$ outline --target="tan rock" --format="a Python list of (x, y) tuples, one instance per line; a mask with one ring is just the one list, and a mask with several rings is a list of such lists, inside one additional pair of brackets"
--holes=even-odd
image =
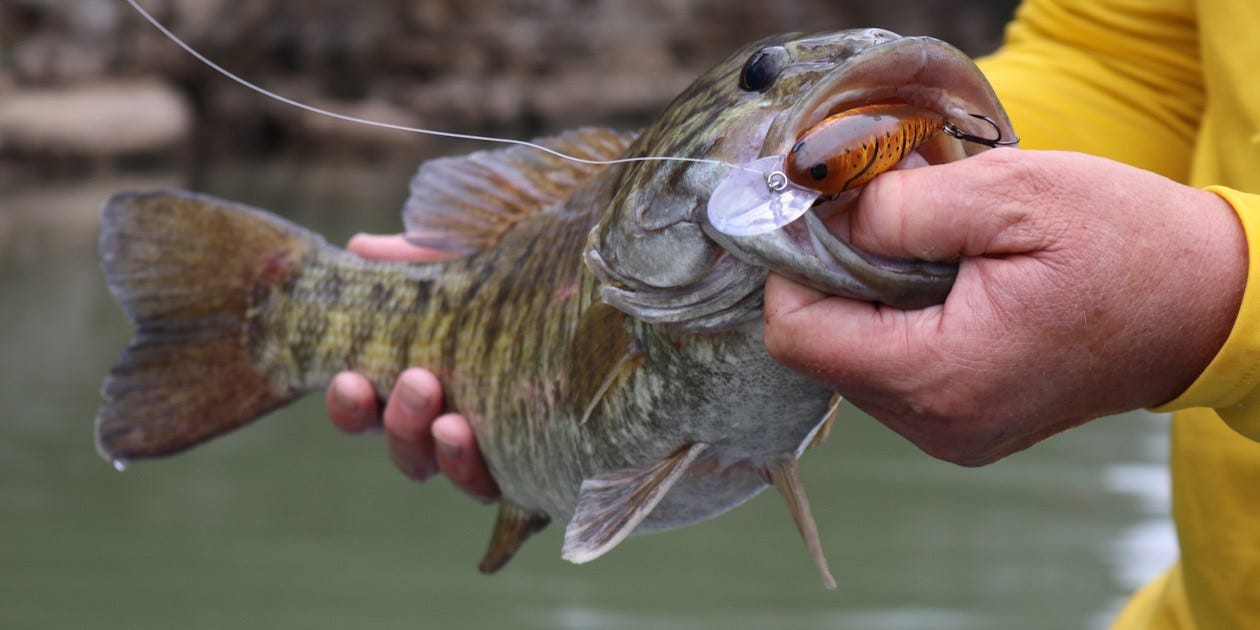
[(16, 89), (0, 98), (0, 151), (24, 154), (105, 158), (122, 155), (170, 150), (185, 142), (189, 136), (192, 119), (190, 107), (181, 94), (167, 85), (154, 81), (112, 81), (65, 87)]

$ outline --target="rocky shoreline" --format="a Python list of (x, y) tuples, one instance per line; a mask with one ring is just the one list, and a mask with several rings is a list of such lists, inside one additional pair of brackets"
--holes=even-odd
[[(173, 30), (217, 62), (274, 91), (332, 110), (382, 121), (460, 131), (525, 137), (582, 124), (642, 125), (700, 72), (738, 45), (773, 32), (877, 25), (901, 32), (935, 34), (976, 55), (995, 47), (1014, 0), (886, 0), (882, 2), (805, 0), (780, 3), (710, 0), (488, 0), (472, 3), (455, 0), (386, 0), (365, 4), (336, 0), (142, 0), (143, 4)], [(0, 4), (0, 182), (69, 170), (159, 160), (289, 153), (327, 158), (382, 159), (412, 154), (423, 138), (316, 117), (267, 100), (213, 73), (164, 39), (120, 0), (7, 0)]]

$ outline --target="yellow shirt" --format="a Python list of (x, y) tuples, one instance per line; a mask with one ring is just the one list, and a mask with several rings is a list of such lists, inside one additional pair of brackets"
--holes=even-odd
[(1160, 409), (1175, 410), (1172, 432), (1173, 511), (1181, 550), (1180, 562), (1136, 595), (1115, 622), (1115, 628), (1260, 628), (1260, 245), (1260, 155), (1260, 0), (1026, 0), (1008, 29), (1004, 48), (980, 63), (1006, 105), (1025, 148), (1057, 148), (1096, 154), (1132, 164), (1219, 194), (1236, 209), (1249, 242), (1249, 275), (1241, 308), (1228, 341), (1197, 381), (1183, 394)]

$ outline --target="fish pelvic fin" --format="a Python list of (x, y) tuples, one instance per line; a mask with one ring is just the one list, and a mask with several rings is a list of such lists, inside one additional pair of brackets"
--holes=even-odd
[(837, 585), (832, 575), (821, 544), (817, 529), (803, 485), (800, 479), (798, 461), (790, 455), (775, 460), (766, 467), (765, 474), (768, 480), (782, 495), (800, 534), (822, 577), (826, 589), (835, 589)]
[(833, 394), (828, 404), (828, 409), (821, 422), (817, 425), (803, 445), (799, 448), (796, 454), (798, 458), (802, 452), (808, 448), (819, 446), (825, 442), (829, 437), (836, 421), (839, 416), (844, 400), (840, 394)]
[(613, 548), (628, 536), (652, 511), (700, 454), (708, 448), (708, 444), (696, 443), (679, 450), (665, 459), (644, 467), (622, 469), (583, 481), (575, 514), (566, 529), (561, 557), (576, 564), (581, 564), (597, 558)]
[(479, 571), (484, 574), (493, 574), (507, 564), (527, 539), (547, 526), (550, 522), (550, 517), (544, 514), (534, 513), (514, 505), (505, 499), (501, 499), (497, 518), (489, 545), (478, 567)]
[(295, 399), (300, 393), (256, 370), (251, 354), (251, 308), (274, 287), (278, 287), (324, 243), (322, 238), (266, 213), (197, 194), (175, 191), (119, 194), (105, 204), (99, 245), (102, 271), (112, 294), (137, 329), (134, 337), (106, 378), (102, 390), (104, 400), (95, 419), (96, 446), (102, 456), (120, 467), (130, 459), (172, 454), (231, 430)]

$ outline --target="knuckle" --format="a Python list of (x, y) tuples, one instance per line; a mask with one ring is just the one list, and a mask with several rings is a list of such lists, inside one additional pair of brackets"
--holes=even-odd
[(915, 417), (915, 424), (921, 428), (914, 443), (927, 454), (937, 459), (965, 467), (981, 466), (996, 461), (995, 448), (1000, 441), (1000, 434), (991, 430), (991, 419), (975, 410), (974, 401), (968, 396), (960, 394), (955, 390), (945, 389), (907, 402)]
[(1024, 151), (1012, 150), (987, 151), (985, 155), (993, 154), (989, 161), (996, 183), (1004, 188), (1008, 196), (1025, 203), (1042, 202), (1057, 189), (1058, 177), (1051, 165), (1045, 162), (1054, 161), (1053, 157), (1048, 159), (1044, 156)]
[(767, 351), (776, 361), (785, 362), (790, 356), (792, 352), (791, 342), (792, 334), (787, 324), (773, 311), (767, 310), (765, 314), (765, 322), (764, 343)]

